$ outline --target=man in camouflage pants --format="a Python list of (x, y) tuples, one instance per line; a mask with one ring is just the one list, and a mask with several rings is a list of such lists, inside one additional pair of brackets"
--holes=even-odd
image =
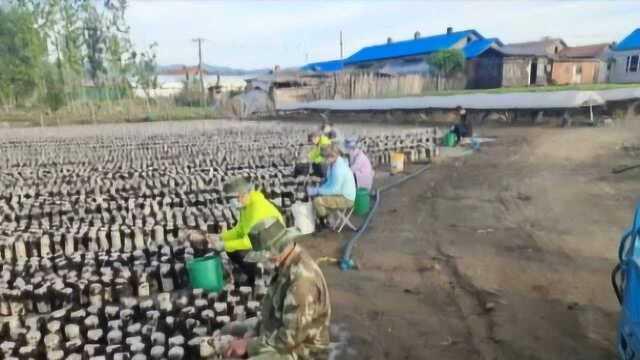
[(278, 221), (270, 219), (256, 225), (250, 235), (254, 253), (266, 256), (275, 263), (277, 269), (267, 294), (263, 300), (261, 311), (262, 316), (256, 328), (255, 337), (251, 332), (242, 339), (232, 340), (225, 353), (226, 357), (243, 357), (248, 355), (251, 360), (311, 360), (328, 358), (329, 332), (331, 309), (327, 285), (321, 270), (307, 252), (293, 240), (301, 234), (295, 229), (287, 229)]

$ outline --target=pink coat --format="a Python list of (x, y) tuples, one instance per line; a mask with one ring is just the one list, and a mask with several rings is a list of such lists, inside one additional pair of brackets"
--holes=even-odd
[(350, 160), (350, 167), (355, 176), (358, 188), (365, 188), (369, 190), (372, 188), (373, 183), (374, 171), (370, 161), (361, 149), (356, 149), (351, 151), (349, 156)]

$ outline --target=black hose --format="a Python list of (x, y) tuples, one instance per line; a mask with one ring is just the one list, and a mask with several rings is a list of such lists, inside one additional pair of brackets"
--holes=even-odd
[(360, 238), (369, 225), (379, 205), (381, 197), (381, 193), (386, 191), (411, 179), (423, 173), (428, 169), (429, 165), (426, 165), (415, 172), (402, 178), (395, 182), (386, 185), (376, 190), (375, 195), (375, 201), (373, 206), (366, 218), (363, 224), (352, 238), (347, 242), (341, 261), (341, 267), (345, 270), (352, 266), (347, 265), (352, 263), (352, 252), (357, 240)]
[(622, 297), (623, 295), (619, 285), (617, 282), (617, 276), (620, 272), (621, 268), (621, 264), (617, 264), (614, 268), (611, 274), (611, 280), (614, 291), (617, 298), (620, 304), (622, 305)]
[(614, 174), (619, 174), (636, 168), (640, 168), (640, 164), (635, 164), (637, 165), (626, 166), (619, 168), (615, 168), (610, 171)]

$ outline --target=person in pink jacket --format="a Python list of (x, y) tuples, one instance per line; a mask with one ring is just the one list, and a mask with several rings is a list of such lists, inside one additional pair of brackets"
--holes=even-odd
[(356, 186), (359, 188), (366, 188), (367, 190), (371, 190), (373, 183), (374, 171), (370, 161), (363, 151), (357, 147), (357, 139), (352, 137), (345, 140), (344, 147), (349, 156), (349, 165), (356, 178)]

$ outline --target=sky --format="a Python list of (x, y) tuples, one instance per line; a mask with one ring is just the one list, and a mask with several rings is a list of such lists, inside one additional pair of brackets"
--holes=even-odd
[(339, 32), (343, 30), (344, 58), (365, 46), (382, 43), (389, 37), (395, 40), (410, 39), (417, 30), (424, 36), (443, 33), (449, 25), (455, 30), (476, 29), (485, 37), (499, 37), (504, 43), (537, 40), (545, 36), (562, 37), (570, 46), (594, 43), (620, 41), (640, 25), (640, 1), (636, 0), (542, 0), (504, 0), (394, 1), (372, 0), (367, 1), (309, 0), (290, 1), (206, 0), (131, 0), (127, 15), (134, 43), (138, 47), (145, 47), (155, 41), (158, 45), (158, 63), (163, 64), (197, 64), (197, 45), (191, 39), (204, 37), (203, 58), (204, 63), (247, 69), (298, 66), (310, 62), (338, 59), (340, 55), (339, 46)]

